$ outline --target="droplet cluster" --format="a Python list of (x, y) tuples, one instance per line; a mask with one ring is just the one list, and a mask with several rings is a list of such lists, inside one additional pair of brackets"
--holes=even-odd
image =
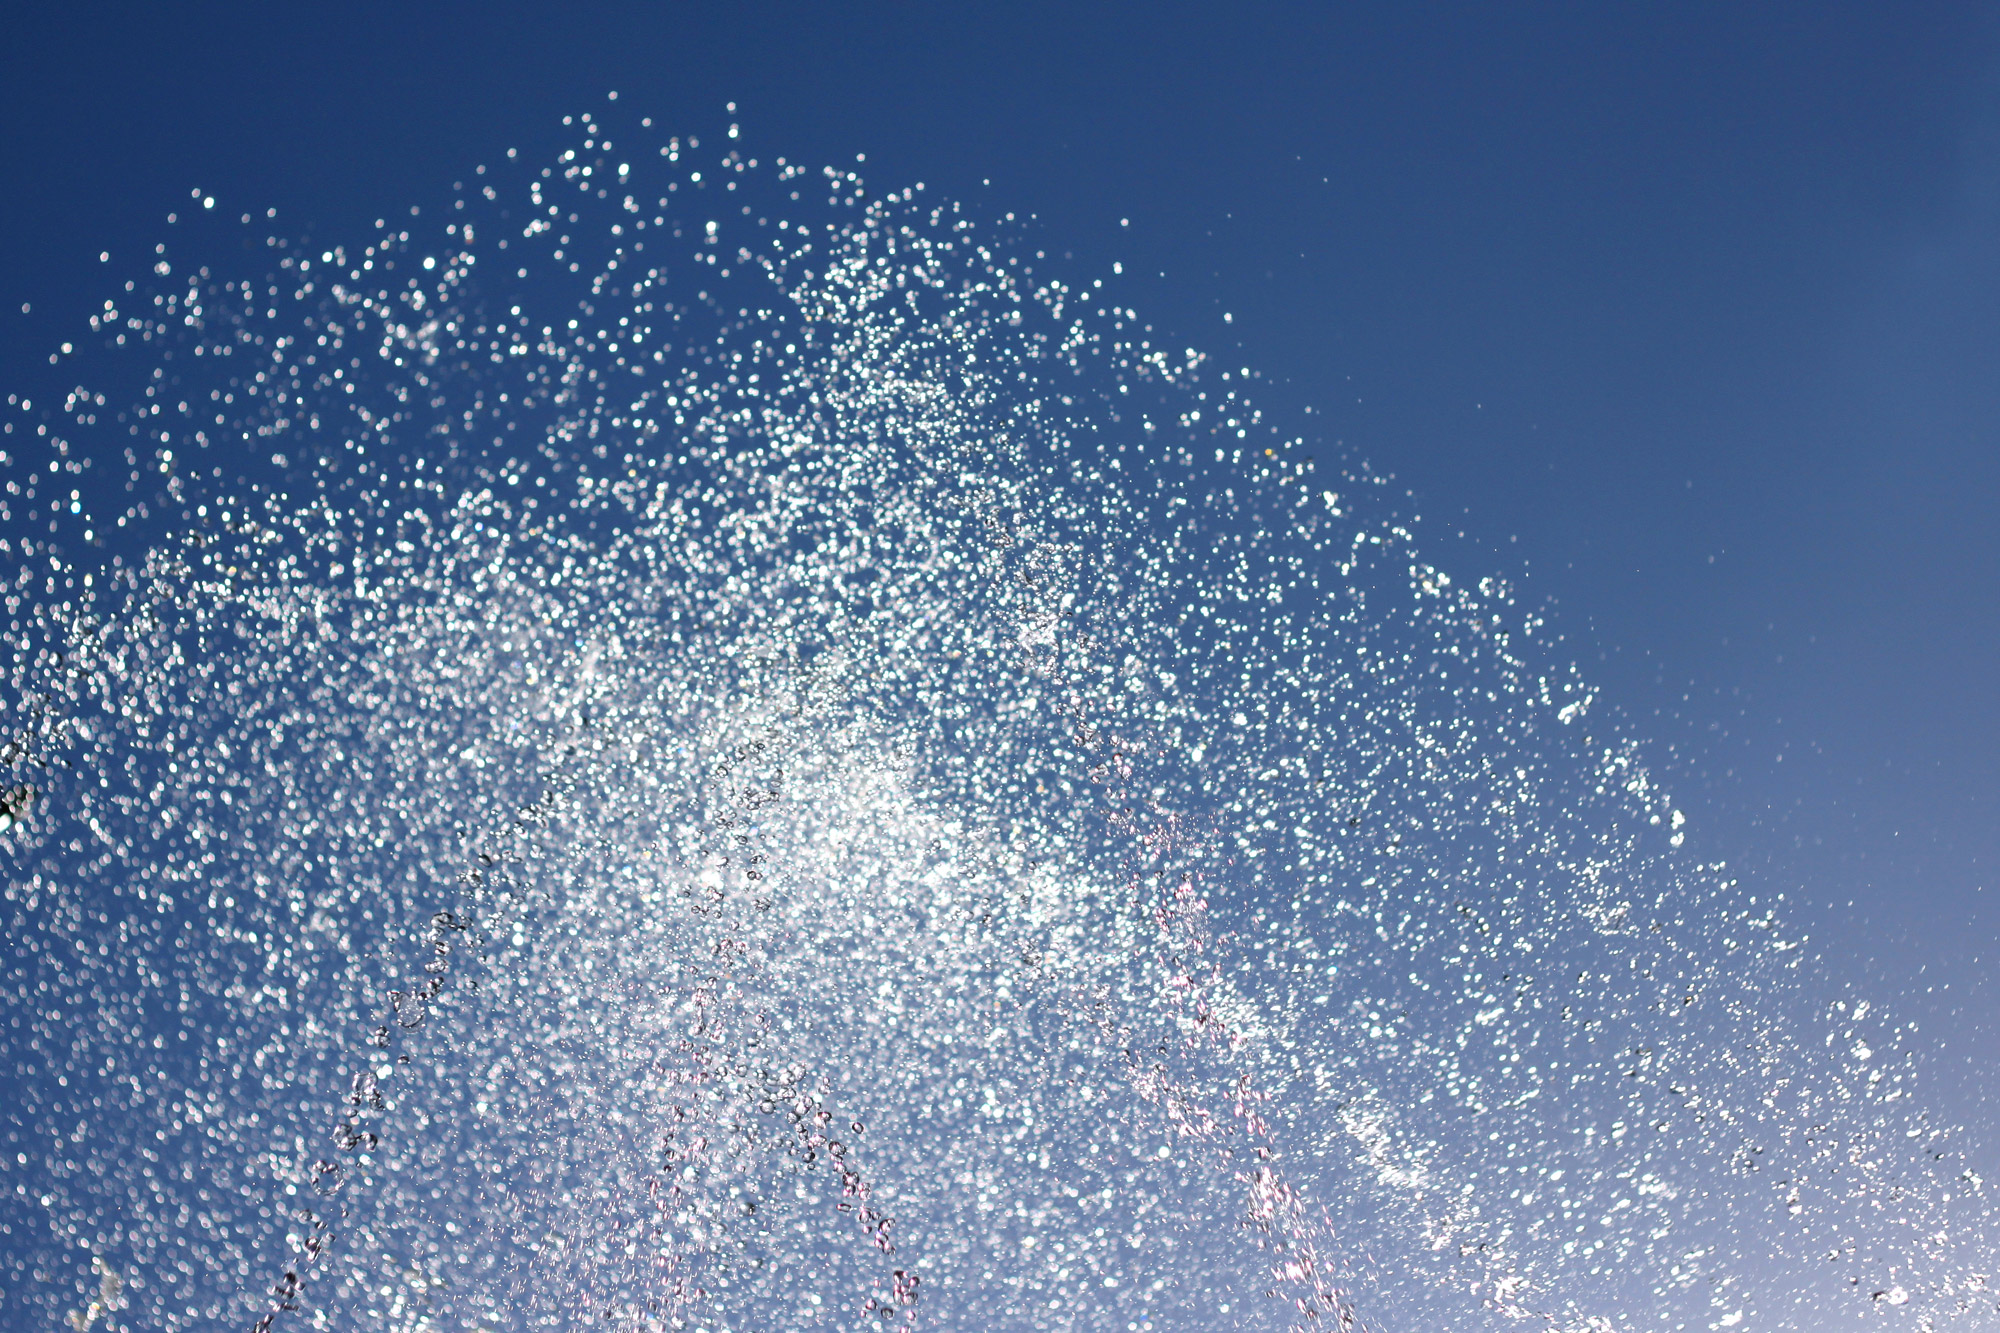
[(89, 1329), (681, 1330), (1748, 1329), (1991, 1326), (1993, 1239), (1975, 1147), (1923, 1109), (1912, 1033), (1836, 983), (1772, 894), (1689, 857), (1673, 799), (1513, 588), (1434, 567), (1380, 475), (1257, 401), (1255, 374), (1172, 342), (1102, 278), (1048, 260), (1032, 223), (803, 164), (583, 116), (557, 162), (500, 161), (352, 244), (309, 244), (232, 222), (208, 198), (0, 422), (7, 673), (0, 795), (8, 1097), (0, 1116), (0, 1320)]

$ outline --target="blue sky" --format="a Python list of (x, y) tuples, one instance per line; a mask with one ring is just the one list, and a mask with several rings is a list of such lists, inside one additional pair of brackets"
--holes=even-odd
[(1992, 683), (2000, 640), (2000, 373), (2000, 19), (1979, 5), (1388, 6), (1271, 5), (434, 5), (423, 10), (359, 2), (310, 13), (215, 5), (153, 10), (85, 5), (15, 15), (1, 49), (0, 364), (37, 364), (144, 256), (192, 187), (331, 239), (417, 201), (501, 148), (556, 143), (562, 116), (618, 92), (665, 125), (714, 126), (732, 99), (754, 143), (809, 161), (867, 155), (869, 172), (1035, 215), (1082, 267), (1125, 263), (1151, 319), (1277, 380), (1269, 397), (1317, 405), (1334, 437), (1408, 486), (1450, 568), (1521, 573), (1611, 701), (1637, 719), (1695, 820), (1693, 848), (1817, 905), (1811, 927), (1889, 993), (1978, 980), (2000, 925), (2000, 710)]

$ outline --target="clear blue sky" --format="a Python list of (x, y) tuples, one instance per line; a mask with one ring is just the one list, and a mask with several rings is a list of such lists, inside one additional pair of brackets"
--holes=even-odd
[(1837, 950), (1875, 958), (1886, 989), (1979, 979), (2000, 930), (2000, 591), (2000, 9), (1976, 4), (1409, 5), (355, 4), (324, 7), (74, 5), (12, 10), (0, 52), (0, 364), (37, 364), (143, 257), (195, 186), (231, 210), (278, 208), (277, 229), (353, 236), (389, 210), (432, 200), (476, 160), (554, 142), (562, 113), (599, 105), (610, 88), (664, 125), (713, 125), (729, 99), (763, 151), (830, 160), (866, 152), (870, 174), (1033, 213), (1077, 263), (1152, 274), (1148, 318), (1259, 369), (1327, 413), (1330, 433), (1403, 481), (1460, 572), (1521, 571), (1612, 701), (1639, 721), (1695, 819), (1693, 847), (1831, 911), (1812, 923)]

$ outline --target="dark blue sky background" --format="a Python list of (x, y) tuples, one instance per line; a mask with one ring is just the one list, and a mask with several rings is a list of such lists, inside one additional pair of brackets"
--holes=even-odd
[(1576, 657), (1651, 739), (1694, 820), (1692, 849), (1808, 901), (1807, 926), (1907, 1009), (1986, 1025), (1994, 1004), (1968, 991), (2000, 950), (2000, 668), (2000, 10), (1982, 4), (1338, 5), (504, 4), (282, 6), (13, 6), (0, 47), (0, 367), (32, 367), (129, 275), (197, 185), (231, 213), (277, 207), (276, 229), (358, 237), (378, 215), (437, 199), (476, 162), (556, 143), (562, 114), (601, 105), (607, 89), (665, 127), (711, 128), (734, 99), (754, 151), (830, 161), (863, 152), (877, 184), (913, 182), (1042, 217), (1048, 236), (1092, 272), (1119, 260), (1146, 277), (1129, 296), (1152, 320), (1281, 381), (1273, 397), (1320, 404), (1337, 437), (1409, 486), (1435, 537), (1467, 534), (1439, 556), (1461, 573), (1522, 570), (1530, 597), (1552, 599)]

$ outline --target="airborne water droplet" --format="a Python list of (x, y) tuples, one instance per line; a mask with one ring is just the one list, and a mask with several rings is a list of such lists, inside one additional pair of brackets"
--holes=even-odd
[(59, 386), (10, 401), (5, 534), (15, 579), (0, 821), (6, 870), (11, 1083), (0, 1265), (23, 1327), (517, 1329), (918, 1327), (1124, 1330), (1678, 1327), (1695, 1321), (1809, 1329), (1894, 1307), (1912, 1329), (1986, 1317), (1981, 1180), (1924, 1110), (1908, 1039), (1833, 996), (1768, 899), (1679, 853), (1685, 819), (1586, 680), (1504, 626), (1534, 623), (1502, 583), (1433, 569), (1384, 480), (1241, 367), (1209, 367), (1004, 221), (936, 195), (690, 138), (661, 141), (606, 114), (546, 166), (507, 158), (461, 183), (440, 226), (415, 211), (333, 244), (269, 237), (269, 264), (161, 251), (99, 312)]

